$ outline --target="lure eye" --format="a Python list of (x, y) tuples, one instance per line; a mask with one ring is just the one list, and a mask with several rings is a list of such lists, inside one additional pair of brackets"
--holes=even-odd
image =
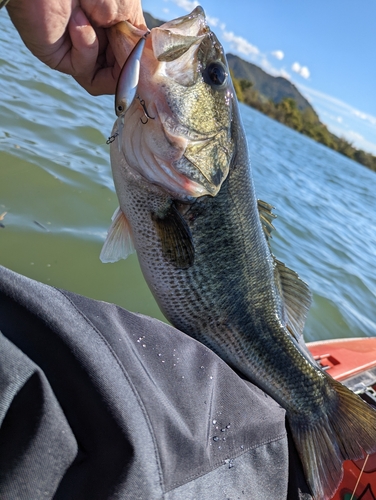
[(218, 62), (213, 62), (208, 65), (205, 70), (203, 76), (206, 83), (215, 88), (221, 87), (226, 83), (228, 74), (224, 65)]
[(124, 109), (124, 105), (123, 107), (120, 103), (119, 106), (118, 104), (116, 110), (117, 112), (118, 117), (119, 115), (119, 114), (123, 113)]

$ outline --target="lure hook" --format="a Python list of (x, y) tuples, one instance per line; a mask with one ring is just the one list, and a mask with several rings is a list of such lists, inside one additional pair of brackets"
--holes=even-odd
[(140, 118), (140, 120), (142, 124), (146, 124), (150, 118), (151, 119), (153, 120), (156, 118), (151, 116), (150, 116), (147, 110), (145, 101), (142, 99), (141, 99), (139, 95), (136, 95), (136, 97), (139, 101), (143, 109), (146, 119), (144, 122), (142, 118)]

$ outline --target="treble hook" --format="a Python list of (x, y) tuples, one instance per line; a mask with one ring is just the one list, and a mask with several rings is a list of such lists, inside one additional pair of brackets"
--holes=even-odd
[(149, 119), (155, 119), (155, 117), (150, 116), (146, 108), (146, 104), (144, 100), (139, 97), (141, 96), (137, 95), (136, 96), (136, 97), (139, 101), (143, 109), (146, 119), (144, 122), (142, 118), (140, 118), (140, 120), (142, 124), (146, 124), (147, 123)]

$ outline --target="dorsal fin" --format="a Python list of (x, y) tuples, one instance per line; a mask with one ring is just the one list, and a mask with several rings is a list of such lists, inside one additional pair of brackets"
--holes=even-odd
[(307, 284), (302, 280), (301, 280), (296, 272), (290, 269), (274, 257), (275, 265), (275, 279), (283, 300), (287, 323), (286, 326), (292, 335), (299, 341), (302, 334), (308, 312), (311, 302), (311, 293)]
[(107, 237), (102, 248), (100, 259), (103, 263), (115, 262), (121, 259), (126, 259), (131, 254), (135, 252), (130, 226), (128, 220), (122, 211), (119, 206), (115, 211), (112, 217), (112, 222), (108, 231)]
[(269, 239), (272, 238), (271, 233), (275, 228), (272, 223), (272, 222), (277, 216), (272, 213), (273, 206), (261, 200), (257, 200), (258, 206), (259, 215), (263, 230), (267, 240), (269, 243)]

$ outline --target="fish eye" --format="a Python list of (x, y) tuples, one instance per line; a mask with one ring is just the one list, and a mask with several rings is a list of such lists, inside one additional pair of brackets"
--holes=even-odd
[(205, 82), (211, 86), (215, 88), (216, 87), (220, 87), (224, 85), (227, 79), (227, 71), (223, 64), (219, 62), (213, 62), (208, 65), (205, 69), (203, 76)]

